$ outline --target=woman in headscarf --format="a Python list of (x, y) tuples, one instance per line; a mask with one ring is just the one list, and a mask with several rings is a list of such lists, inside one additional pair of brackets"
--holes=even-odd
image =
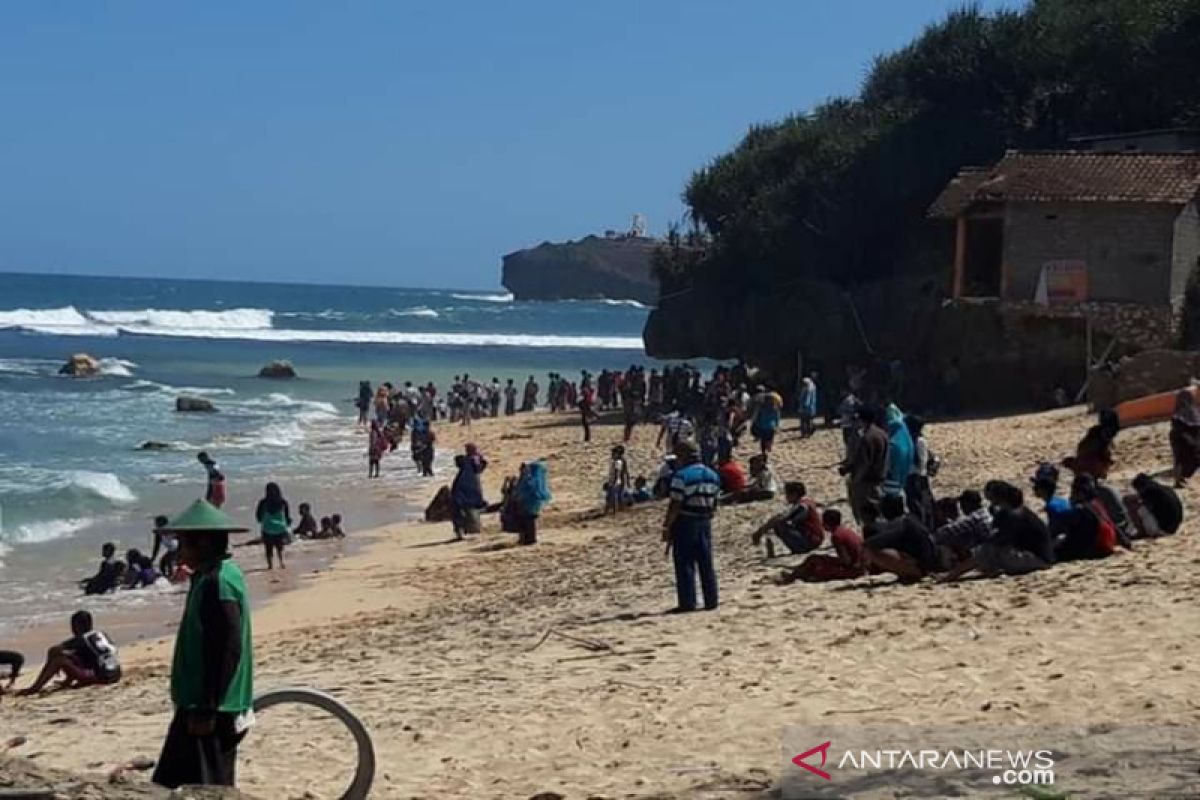
[(932, 457), (926, 440), (923, 434), (925, 422), (920, 416), (910, 415), (904, 420), (914, 445), (913, 461), (910, 473), (906, 479), (905, 490), (908, 510), (932, 529), (934, 522), (934, 498), (931, 490), (929, 465)]
[(548, 484), (548, 471), (544, 462), (539, 460), (528, 463), (524, 466), (513, 492), (516, 503), (516, 516), (518, 539), (519, 545), (531, 545), (537, 542), (537, 520), (546, 504), (550, 501), (551, 495)]
[(906, 484), (913, 467), (915, 455), (915, 447), (908, 428), (905, 424), (903, 412), (893, 403), (888, 405), (886, 411), (886, 427), (889, 439), (887, 466), (883, 488), (884, 495), (903, 495)]
[(1193, 393), (1188, 390), (1182, 390), (1176, 394), (1175, 410), (1171, 422), (1169, 438), (1174, 464), (1173, 474), (1176, 488), (1183, 488), (1187, 480), (1192, 477), (1200, 466), (1200, 411), (1197, 407)]
[(1077, 474), (1089, 475), (1098, 480), (1106, 480), (1114, 462), (1113, 451), (1113, 442), (1120, 429), (1120, 419), (1115, 411), (1109, 409), (1100, 412), (1098, 423), (1090, 428), (1078, 443), (1075, 456), (1065, 459), (1063, 464)]
[(486, 505), (483, 495), (480, 476), (487, 464), (473, 444), (467, 444), (466, 454), (454, 457), (458, 471), (451, 485), (452, 522), (456, 538), (461, 539), (465, 533), (479, 533), (481, 529), (480, 512)]

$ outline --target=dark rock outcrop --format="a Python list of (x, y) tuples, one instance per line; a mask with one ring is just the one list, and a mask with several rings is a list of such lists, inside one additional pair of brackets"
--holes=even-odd
[(153, 440), (148, 440), (141, 443), (137, 448), (139, 451), (165, 451), (171, 449), (171, 445), (167, 443)]
[(99, 361), (91, 355), (84, 353), (78, 353), (71, 356), (69, 360), (60, 368), (59, 374), (74, 377), (91, 377), (100, 374), (101, 369)]
[[(1073, 398), (1086, 381), (1087, 319), (1082, 312), (1026, 304), (944, 300), (945, 290), (935, 278), (900, 278), (845, 288), (819, 281), (789, 285), (787, 292), (754, 294), (705, 288), (674, 290), (651, 313), (643, 333), (648, 354), (665, 359), (743, 357), (762, 367), (777, 387), (789, 395), (795, 386), (798, 360), (806, 371), (817, 371), (824, 404), (836, 403), (838, 393), (846, 386), (849, 367), (865, 370), (868, 399), (894, 396), (910, 408), (941, 410), (949, 406), (991, 410), (1049, 407), (1058, 388)], [(1114, 359), (1139, 351), (1158, 339), (1158, 319), (1143, 320), (1130, 309), (1090, 307), (1097, 356), (1114, 335), (1118, 340), (1108, 355)], [(950, 377), (957, 371), (957, 390)]]
[(651, 257), (659, 241), (651, 238), (630, 236), (608, 238), (589, 236), (580, 240), (563, 243), (543, 243), (537, 247), (513, 252), (503, 257), (502, 284), (519, 300), (608, 299), (627, 299), (646, 304), (656, 303), (659, 288), (651, 270)]
[(216, 408), (211, 401), (203, 398), (185, 396), (181, 396), (176, 398), (176, 411), (183, 413), (211, 413), (216, 412)]
[(292, 363), (286, 360), (274, 360), (263, 366), (258, 373), (258, 377), (270, 379), (291, 379), (297, 377), (295, 369)]

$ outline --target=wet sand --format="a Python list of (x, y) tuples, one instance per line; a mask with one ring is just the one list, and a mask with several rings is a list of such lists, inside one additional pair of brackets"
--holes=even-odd
[[(328, 690), (360, 713), (374, 735), (380, 766), (374, 798), (528, 798), (544, 792), (571, 798), (759, 798), (779, 783), (783, 726), (991, 726), (1200, 725), (1200, 673), (1194, 665), (1200, 616), (1193, 594), (1200, 558), (1190, 517), (1181, 534), (1099, 562), (1069, 564), (1026, 577), (906, 586), (878, 576), (840, 584), (776, 586), (772, 578), (799, 558), (767, 559), (748, 539), (757, 522), (780, 507), (773, 502), (723, 510), (714, 533), (723, 604), (717, 612), (664, 616), (674, 602), (672, 573), (659, 537), (663, 506), (657, 502), (608, 519), (597, 514), (609, 447), (621, 437), (619, 425), (598, 425), (593, 443), (582, 444), (576, 416), (537, 414), (438, 430), (443, 450), (473, 439), (493, 461), (484, 481), (490, 496), (524, 458), (546, 457), (556, 498), (543, 518), (540, 545), (520, 549), (485, 516), (485, 534), (464, 543), (449, 542), (449, 525), (402, 524), (381, 528), (366, 548), (343, 558), (255, 614), (257, 690), (299, 684)], [(127, 647), (128, 678), (120, 685), (26, 700), (0, 700), (0, 729), (29, 737), (16, 752), (71, 771), (95, 771), (135, 755), (156, 755), (169, 715), (166, 686), (169, 641)], [(1091, 419), (1079, 408), (1042, 414), (931, 425), (927, 435), (944, 464), (934, 491), (948, 495), (998, 477), (1023, 485), (1039, 460), (1066, 456)], [(247, 744), (241, 785), (261, 797), (335, 797), (349, 763), (328, 725), (266, 713)], [(839, 459), (840, 435), (830, 430), (803, 441), (790, 429), (781, 436), (774, 461), (782, 479), (802, 478), (818, 500), (844, 506), (844, 487), (830, 466)], [(1117, 443), (1117, 482), (1169, 466), (1165, 425), (1123, 432)], [(653, 474), (659, 463), (652, 428), (641, 428), (629, 450), (633, 474)], [(1125, 796), (1165, 796), (1170, 772), (1142, 771)], [(1121, 786), (1123, 775), (1092, 772), (1061, 788), (1089, 798), (1088, 788)], [(1200, 493), (1190, 487), (1183, 495), (1190, 512), (1200, 507)], [(890, 796), (874, 785), (854, 797)]]

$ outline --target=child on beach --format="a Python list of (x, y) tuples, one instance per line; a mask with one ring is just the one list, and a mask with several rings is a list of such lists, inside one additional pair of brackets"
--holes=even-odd
[(342, 528), (342, 518), (340, 514), (333, 514), (330, 519), (331, 534), (335, 538), (345, 538), (346, 534)]
[(0, 650), (0, 666), (7, 666), (9, 670), (5, 683), (0, 686), (0, 695), (4, 694), (12, 688), (20, 674), (21, 670), (25, 663), (25, 659), (23, 655), (14, 651), (10, 651)]
[(606, 497), (605, 514), (617, 514), (624, 505), (625, 497), (629, 490), (630, 480), (627, 462), (625, 458), (625, 446), (619, 445), (612, 448), (608, 477), (606, 484)]
[(293, 531), (293, 536), (301, 538), (315, 538), (318, 531), (317, 522), (312, 512), (310, 503), (301, 503), (299, 507), (300, 521)]
[(60, 674), (65, 678), (60, 688), (65, 689), (96, 685), (117, 683), (121, 677), (121, 668), (117, 648), (103, 632), (94, 630), (93, 616), (87, 611), (81, 610), (74, 613), (69, 621), (73, 637), (48, 650), (45, 665), (32, 685), (18, 693), (21, 697), (40, 693), (50, 681)]
[(206, 480), (207, 480), (205, 497), (206, 501), (218, 508), (224, 505), (226, 498), (226, 483), (225, 478), (216, 461), (204, 450), (197, 454), (197, 458), (206, 471)]

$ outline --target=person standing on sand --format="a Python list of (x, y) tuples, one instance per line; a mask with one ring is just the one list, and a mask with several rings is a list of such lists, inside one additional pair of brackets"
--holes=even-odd
[(249, 599), (243, 574), (228, 553), (229, 534), (246, 530), (235, 525), (229, 517), (204, 501), (197, 501), (165, 528), (180, 540), (180, 560), (193, 570), (182, 619), (177, 634), (171, 670), (171, 698), (175, 709), (153, 777), (153, 783), (173, 789), (183, 785), (235, 786), (237, 749), (253, 721), (253, 657)]
[(548, 482), (548, 471), (544, 462), (539, 460), (524, 465), (513, 491), (516, 504), (516, 523), (519, 545), (532, 545), (537, 543), (537, 521), (542, 511), (551, 498)]
[(283, 553), (292, 520), (288, 504), (278, 484), (273, 482), (266, 485), (263, 499), (257, 504), (255, 516), (260, 525), (261, 535), (267, 561), (268, 570), (274, 570), (274, 554), (278, 555), (281, 569), (286, 569)]
[(219, 509), (224, 505), (226, 498), (226, 483), (225, 478), (216, 461), (204, 450), (197, 454), (197, 459), (206, 471), (206, 487), (205, 500)]
[(369, 434), (368, 447), (368, 478), (376, 478), (380, 477), (381, 460), (384, 454), (389, 448), (389, 443), (383, 429), (376, 421), (372, 421)]
[(753, 402), (754, 411), (752, 415), (751, 434), (760, 444), (760, 450), (763, 455), (769, 455), (772, 449), (777, 430), (781, 421), (782, 399), (779, 394), (761, 384)]
[(358, 395), (355, 404), (358, 411), (358, 419), (357, 423), (359, 427), (364, 427), (367, 423), (372, 401), (372, 389), (369, 381), (359, 381)]
[(480, 476), (487, 466), (487, 462), (473, 444), (467, 444), (464, 455), (455, 456), (455, 464), (458, 471), (451, 485), (452, 522), (456, 539), (462, 539), (465, 534), (477, 534), (481, 531), (480, 512), (487, 505), (484, 499)]
[(801, 380), (798, 402), (798, 408), (800, 420), (800, 428), (801, 436), (805, 438), (811, 437), (816, 431), (814, 422), (818, 408), (818, 392), (816, 383), (811, 376), (806, 376)]
[(716, 472), (701, 463), (698, 447), (689, 440), (676, 445), (676, 455), (681, 465), (672, 478), (669, 492), (670, 502), (663, 525), (663, 538), (673, 555), (678, 605), (670, 613), (683, 613), (697, 610), (695, 580), (698, 571), (706, 610), (714, 610), (719, 606), (718, 583), (712, 553), (712, 519), (716, 510), (721, 483)]
[(504, 412), (505, 416), (513, 416), (516, 412), (516, 401), (517, 391), (512, 378), (508, 379), (503, 391), (504, 395)]
[(595, 411), (595, 391), (590, 381), (585, 381), (580, 392), (578, 403), (584, 436), (583, 442), (591, 442), (591, 424), (599, 419)]
[(860, 407), (857, 413), (858, 423), (861, 429), (855, 451), (839, 471), (848, 477), (848, 491), (851, 508), (856, 521), (861, 525), (867, 517), (866, 508), (876, 507), (882, 495), (881, 489), (887, 470), (889, 443), (888, 436), (878, 424), (879, 413), (874, 407)]

